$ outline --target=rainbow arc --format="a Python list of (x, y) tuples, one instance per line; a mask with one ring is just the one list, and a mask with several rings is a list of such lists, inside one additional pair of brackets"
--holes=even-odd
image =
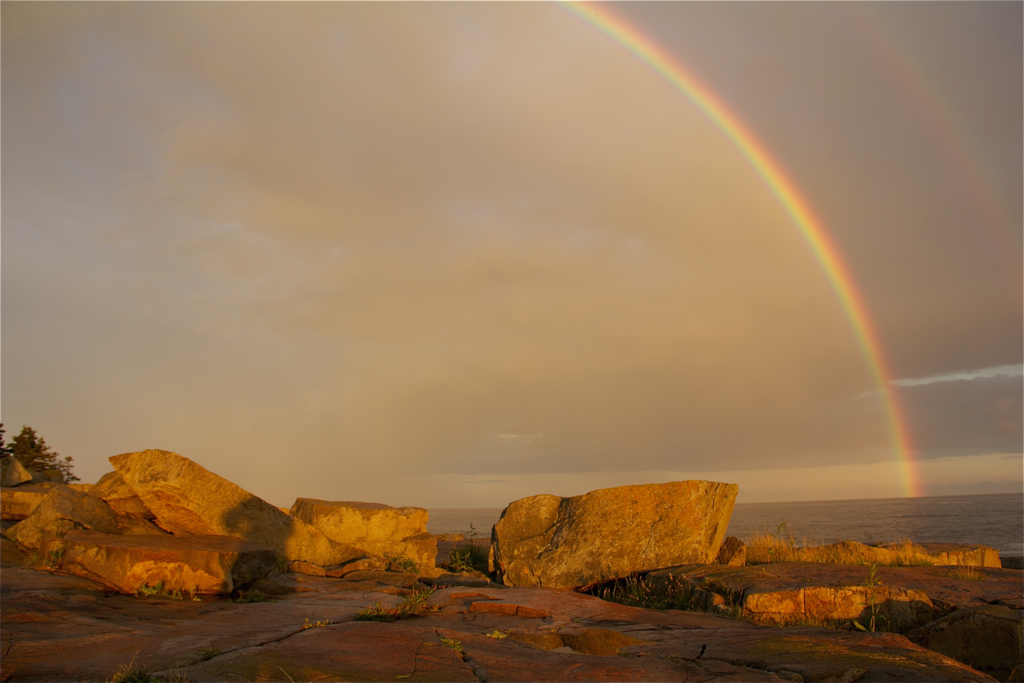
[(877, 331), (868, 313), (864, 298), (834, 242), (810, 204), (777, 161), (739, 118), (707, 87), (681, 64), (602, 3), (559, 2), (562, 6), (613, 39), (649, 66), (685, 96), (717, 126), (747, 160), (779, 201), (822, 268), (848, 320), (882, 400), (895, 455), (898, 462), (905, 496), (915, 497), (923, 494), (905, 417), (890, 382), (891, 375)]

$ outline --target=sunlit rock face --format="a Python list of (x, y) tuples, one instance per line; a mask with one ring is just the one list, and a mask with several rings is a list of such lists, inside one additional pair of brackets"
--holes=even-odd
[(369, 555), (407, 558), (419, 567), (434, 568), (437, 552), (437, 539), (426, 531), (428, 513), (425, 509), (413, 507), (402, 507), (398, 508), (376, 503), (326, 501), (299, 497), (291, 509), (291, 516), (315, 527), (333, 541), (352, 545), (363, 550)]
[(25, 519), (9, 529), (7, 533), (9, 538), (28, 548), (44, 550), (56, 550), (62, 546), (65, 535), (71, 531), (85, 529), (111, 534), (154, 535), (165, 535), (162, 531), (149, 521), (118, 512), (101, 500), (92, 497), (63, 485), (53, 487)]
[(171, 452), (155, 450), (111, 456), (110, 461), (127, 484), (153, 514), (158, 525), (173, 534), (214, 535), (234, 536), (263, 547), (272, 548), (288, 560), (303, 561), (322, 566), (338, 565), (363, 556), (358, 549), (332, 541), (315, 528), (291, 516), (231, 482), (209, 471), (187, 458)]
[(723, 541), (738, 491), (737, 485), (703, 481), (686, 481), (657, 484), (616, 487), (569, 498), (547, 495), (534, 496), (510, 503), (493, 529), (490, 566), (508, 586), (579, 587), (640, 572), (683, 564), (705, 564), (714, 562)]
[(72, 531), (65, 536), (66, 549), (62, 562), (68, 571), (82, 575), (128, 594), (155, 587), (168, 593), (231, 593), (233, 589), (277, 571), (276, 553), (231, 536), (114, 535), (90, 531)]
[(116, 510), (139, 517), (147, 519), (153, 519), (154, 515), (145, 505), (135, 492), (130, 488), (118, 472), (114, 471), (106, 474), (89, 490), (88, 495), (102, 500)]

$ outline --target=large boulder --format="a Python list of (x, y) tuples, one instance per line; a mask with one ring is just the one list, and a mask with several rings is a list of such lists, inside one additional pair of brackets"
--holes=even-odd
[(723, 541), (738, 490), (737, 485), (702, 481), (684, 481), (667, 483), (616, 487), (569, 498), (547, 495), (535, 496), (510, 503), (492, 530), (490, 568), (508, 586), (580, 587), (641, 572), (682, 564), (714, 562)]
[(52, 484), (25, 484), (15, 487), (0, 489), (0, 516), (4, 520), (25, 520), (51, 491), (56, 486)]
[(26, 547), (37, 549), (61, 544), (62, 540), (69, 531), (85, 529), (112, 534), (161, 535), (165, 534), (150, 522), (115, 511), (103, 501), (66, 486), (57, 486), (52, 488), (30, 515), (7, 531), (7, 536)]
[(90, 531), (71, 531), (65, 537), (66, 548), (62, 560), (63, 569), (97, 581), (124, 593), (145, 592), (146, 587), (166, 592), (217, 594), (230, 593), (236, 588), (276, 571), (277, 561), (275, 550), (257, 546), (231, 536), (190, 536), (152, 535), (132, 536), (107, 534)]
[(363, 550), (365, 554), (397, 559), (403, 558), (416, 564), (417, 568), (433, 569), (437, 554), (437, 540), (425, 530), (429, 514), (425, 509), (413, 507), (398, 508), (376, 503), (324, 501), (299, 497), (291, 509), (291, 516), (314, 526), (335, 542), (349, 544)]
[(171, 452), (159, 450), (147, 450), (110, 457), (110, 461), (121, 476), (153, 514), (158, 525), (173, 534), (234, 536), (260, 546), (272, 548), (289, 561), (302, 561), (321, 566), (339, 565), (364, 556), (359, 549), (333, 541), (312, 526), (291, 516), (231, 482), (209, 471), (187, 458)]
[(24, 483), (32, 481), (32, 475), (24, 467), (18, 459), (12, 456), (0, 458), (0, 487), (14, 487)]
[(87, 493), (91, 496), (103, 500), (114, 509), (124, 513), (147, 519), (155, 519), (153, 514), (142, 500), (124, 480), (116, 470), (105, 474)]

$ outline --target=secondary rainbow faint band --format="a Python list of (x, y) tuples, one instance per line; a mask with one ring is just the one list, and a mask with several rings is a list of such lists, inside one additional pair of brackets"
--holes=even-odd
[(721, 102), (716, 95), (670, 55), (616, 14), (604, 3), (582, 3), (562, 1), (560, 5), (616, 41), (658, 73), (702, 111), (726, 136), (749, 162), (780, 202), (823, 269), (852, 328), (882, 401), (902, 481), (903, 494), (908, 497), (922, 496), (922, 487), (905, 417), (890, 382), (891, 374), (876, 330), (867, 311), (864, 299), (834, 243), (810, 204), (801, 194), (780, 165), (734, 113)]

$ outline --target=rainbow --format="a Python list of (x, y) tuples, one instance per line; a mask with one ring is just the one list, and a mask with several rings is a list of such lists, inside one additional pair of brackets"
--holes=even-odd
[(834, 243), (809, 203), (801, 194), (780, 165), (739, 119), (702, 83), (669, 55), (602, 3), (579, 3), (562, 0), (559, 4), (615, 40), (649, 66), (683, 94), (719, 128), (753, 167), (779, 201), (820, 264), (840, 303), (859, 345), (882, 400), (901, 477), (905, 497), (922, 496), (922, 487), (905, 418), (890, 383), (891, 374), (876, 330), (867, 311), (864, 299)]

